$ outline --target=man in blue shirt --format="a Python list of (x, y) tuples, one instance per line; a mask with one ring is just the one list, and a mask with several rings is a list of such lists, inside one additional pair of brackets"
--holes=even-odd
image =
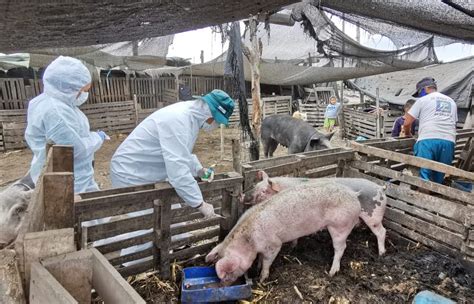
[[(405, 103), (404, 108), (404, 115), (396, 119), (393, 126), (391, 134), (392, 137), (401, 137), (405, 136), (404, 131), (403, 133), (402, 127), (405, 121), (405, 118), (408, 112), (416, 101), (415, 99), (410, 99)], [(418, 129), (418, 120), (415, 120), (412, 125), (411, 132), (413, 135), (417, 133)]]

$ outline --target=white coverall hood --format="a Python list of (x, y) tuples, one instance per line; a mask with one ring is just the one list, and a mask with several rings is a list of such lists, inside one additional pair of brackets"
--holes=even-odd
[(56, 59), (47, 67), (43, 76), (44, 93), (72, 106), (74, 105), (74, 102), (80, 89), (89, 83), (91, 83), (91, 76), (88, 70), (79, 60), (69, 57), (60, 56)]
[(50, 141), (59, 145), (72, 145), (74, 149), (74, 165), (75, 193), (98, 190), (98, 187), (94, 180), (94, 175), (92, 164), (94, 152), (100, 148), (102, 140), (96, 132), (90, 132), (89, 120), (74, 103), (80, 89), (92, 81), (89, 71), (79, 60), (69, 57), (60, 56), (48, 66), (43, 76), (44, 92), (30, 101), (28, 109), (27, 126), (25, 133), (26, 140), (33, 154), (30, 170), (32, 179), (36, 184), (45, 161), (46, 155), (46, 143)]
[(208, 105), (203, 101), (199, 99), (176, 103), (156, 111), (143, 121), (126, 139), (117, 150), (112, 158), (110, 174), (113, 187), (121, 187), (159, 182), (167, 179), (176, 190), (179, 196), (190, 206), (197, 207), (203, 200), (199, 187), (195, 179), (202, 166), (197, 158), (192, 152), (193, 148), (201, 127), (205, 121), (212, 116)]

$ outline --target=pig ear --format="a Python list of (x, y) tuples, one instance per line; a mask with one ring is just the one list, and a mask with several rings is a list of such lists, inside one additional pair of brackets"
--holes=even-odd
[(263, 170), (259, 170), (257, 173), (257, 180), (260, 181), (261, 181), (268, 178), (268, 176)]
[(211, 252), (207, 255), (205, 259), (206, 263), (215, 262), (216, 262), (219, 257), (218, 253), (220, 246), (220, 244), (219, 244), (211, 250)]
[(280, 192), (281, 190), (281, 188), (279, 184), (269, 179), (268, 181), (273, 191), (274, 190), (276, 192)]
[(225, 273), (233, 273), (238, 268), (240, 263), (240, 259), (236, 257), (225, 257), (217, 262), (216, 266), (216, 270), (220, 279), (222, 276), (223, 278)]

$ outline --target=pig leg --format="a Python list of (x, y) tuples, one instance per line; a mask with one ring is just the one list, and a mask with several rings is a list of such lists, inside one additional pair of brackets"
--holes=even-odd
[(273, 157), (273, 154), (275, 150), (276, 150), (278, 146), (278, 142), (275, 140), (271, 138), (268, 138), (264, 143), (264, 154), (266, 158)]
[(333, 243), (334, 253), (333, 262), (329, 274), (332, 278), (340, 269), (340, 261), (342, 257), (346, 247), (346, 241), (348, 236), (357, 222), (355, 221), (349, 225), (344, 226), (340, 227), (328, 226), (327, 228), (331, 236)]
[(367, 214), (360, 214), (362, 219), (367, 225), (377, 238), (379, 255), (383, 255), (386, 251), (385, 246), (386, 230), (383, 226), (381, 220), (381, 216), (380, 219), (376, 216), (370, 216)]
[(260, 254), (262, 258), (262, 269), (260, 275), (260, 282), (262, 283), (268, 278), (269, 274), (269, 270), (271, 265), (278, 254), (281, 248), (282, 244), (280, 242), (279, 246), (278, 244), (274, 244), (273, 246), (266, 247), (266, 252), (264, 253), (260, 253)]

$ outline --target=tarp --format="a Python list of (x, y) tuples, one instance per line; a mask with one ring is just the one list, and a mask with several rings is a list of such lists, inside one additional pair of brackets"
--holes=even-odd
[(403, 105), (411, 96), (415, 91), (416, 83), (424, 77), (432, 77), (437, 81), (438, 91), (451, 97), (456, 103), (459, 109), (471, 107), (471, 98), (474, 76), (474, 57), (471, 57), (449, 63), (434, 65), (416, 69), (395, 72), (361, 78), (351, 82), (364, 93), (375, 98), (377, 86), (379, 89), (379, 97), (382, 102), (387, 102), (399, 105)]

